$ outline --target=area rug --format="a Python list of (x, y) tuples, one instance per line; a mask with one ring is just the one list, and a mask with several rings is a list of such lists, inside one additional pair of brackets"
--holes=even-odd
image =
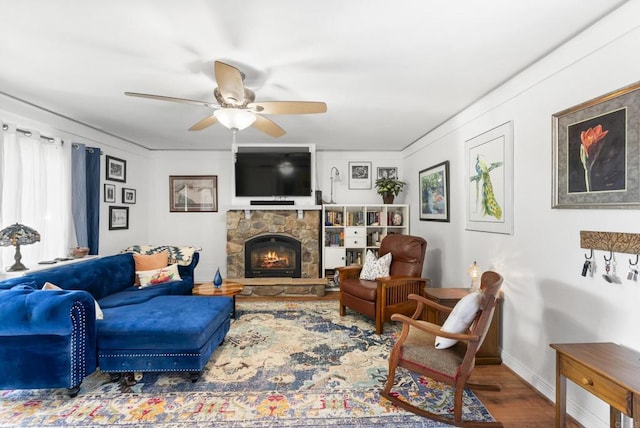
[[(422, 418), (397, 408), (378, 394), (386, 379), (388, 355), (400, 329), (395, 325), (387, 324), (383, 335), (375, 335), (373, 321), (353, 313), (340, 317), (336, 301), (264, 301), (238, 300), (237, 315), (224, 342), (213, 355), (200, 379), (193, 384), (185, 373), (146, 374), (132, 387), (120, 382), (111, 382), (108, 375), (99, 371), (86, 378), (77, 398), (68, 398), (63, 390), (22, 390), (0, 391), (0, 427), (23, 426), (39, 427), (62, 426), (87, 427), (102, 426), (207, 427), (211, 426), (246, 427), (316, 427), (339, 426), (374, 427), (440, 427), (448, 425)], [(452, 391), (445, 386), (398, 368), (396, 387), (397, 393), (434, 412), (450, 414), (453, 406)], [(464, 418), (485, 421), (494, 419), (471, 391), (466, 391), (464, 398)]]

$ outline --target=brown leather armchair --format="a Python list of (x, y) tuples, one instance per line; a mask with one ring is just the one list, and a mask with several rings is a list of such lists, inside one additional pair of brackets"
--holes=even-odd
[(409, 294), (425, 295), (425, 288), (429, 279), (421, 278), (427, 243), (423, 238), (409, 235), (390, 234), (381, 241), (379, 252), (380, 257), (391, 252), (392, 258), (389, 277), (378, 278), (374, 281), (363, 280), (359, 279), (362, 266), (352, 266), (336, 268), (339, 274), (340, 294), (340, 315), (344, 316), (348, 307), (375, 320), (376, 333), (380, 334), (383, 330), (383, 324), (391, 319), (392, 314), (399, 313), (409, 316), (415, 311), (416, 303), (408, 298)]

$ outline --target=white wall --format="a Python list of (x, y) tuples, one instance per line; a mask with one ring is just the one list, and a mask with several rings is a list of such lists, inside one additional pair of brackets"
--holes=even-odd
[[(508, 366), (554, 401), (555, 357), (549, 343), (569, 342), (612, 341), (640, 350), (640, 338), (637, 333), (640, 316), (636, 306), (640, 298), (640, 284), (624, 280), (620, 285), (609, 284), (600, 277), (604, 270), (603, 252), (596, 251), (597, 271), (593, 278), (584, 278), (580, 275), (585, 253), (580, 247), (579, 230), (640, 233), (638, 210), (551, 209), (552, 145), (551, 118), (552, 114), (640, 80), (640, 62), (637, 57), (640, 47), (640, 32), (637, 19), (640, 14), (640, 1), (628, 4), (441, 126), (404, 151), (404, 171), (414, 178), (419, 170), (446, 160), (451, 162), (451, 223), (419, 222), (417, 203), (412, 203), (412, 232), (428, 239), (426, 275), (443, 287), (467, 286), (466, 267), (475, 260), (485, 269), (494, 269), (504, 274), (503, 360)], [(464, 141), (508, 121), (514, 122), (514, 235), (494, 234), (465, 230), (465, 198)], [(586, 426), (608, 426), (608, 406), (569, 383), (569, 412)], [(620, 275), (626, 277), (629, 254), (615, 254)], [(406, 196), (409, 201), (418, 201), (418, 194), (414, 184)]]

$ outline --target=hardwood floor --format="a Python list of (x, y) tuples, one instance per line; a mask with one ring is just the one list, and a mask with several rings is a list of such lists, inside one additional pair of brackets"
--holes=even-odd
[[(504, 365), (485, 365), (476, 366), (470, 380), (479, 383), (499, 384), (501, 391), (473, 391), (476, 395), (487, 408), (495, 419), (503, 423), (505, 428), (551, 428), (555, 426), (555, 405)], [(281, 297), (277, 300), (338, 300), (338, 292), (330, 292), (324, 297), (305, 296), (295, 297)], [(584, 428), (568, 416), (567, 428)], [(253, 299), (264, 300), (275, 299), (272, 297), (244, 297), (238, 296), (239, 299)]]
[[(507, 367), (503, 365), (488, 365), (484, 366), (476, 366), (471, 377), (471, 382), (499, 384), (501, 391), (473, 391), (476, 395), (487, 408), (497, 421), (502, 422), (506, 428), (546, 428), (555, 426), (555, 405), (523, 380)], [(582, 426), (568, 417), (567, 428), (581, 428)]]

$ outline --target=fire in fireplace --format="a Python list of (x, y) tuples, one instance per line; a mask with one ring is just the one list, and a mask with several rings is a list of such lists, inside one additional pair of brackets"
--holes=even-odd
[(301, 278), (301, 241), (281, 234), (258, 236), (245, 241), (245, 278), (268, 277), (286, 277)]

